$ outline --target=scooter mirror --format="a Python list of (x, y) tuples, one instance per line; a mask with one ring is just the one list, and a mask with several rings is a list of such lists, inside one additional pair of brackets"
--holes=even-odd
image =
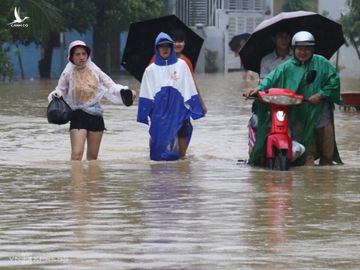
[(317, 71), (315, 70), (312, 70), (308, 71), (308, 72), (306, 76), (306, 82), (309, 84), (313, 83), (316, 77), (317, 73)]

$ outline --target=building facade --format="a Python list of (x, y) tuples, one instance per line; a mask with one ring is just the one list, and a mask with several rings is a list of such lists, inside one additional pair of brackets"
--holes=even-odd
[[(263, 20), (267, 18), (271, 14), (272, 0), (175, 0), (174, 13), (187, 25), (196, 29), (200, 27), (203, 29), (203, 35), (205, 39), (204, 46), (204, 58), (205, 56), (204, 66), (201, 65), (201, 59), (197, 71), (200, 72), (208, 70), (223, 72), (240, 69), (240, 58), (231, 51), (228, 43), (235, 34), (243, 32), (247, 32), (251, 33), (256, 26)], [(210, 63), (215, 66), (209, 67)]]
[(271, 0), (176, 0), (175, 5), (175, 14), (185, 23), (190, 26), (196, 26), (197, 24), (201, 24), (205, 26), (216, 26), (216, 14), (218, 10), (241, 11), (245, 13), (248, 11), (254, 12), (263, 12), (270, 8)]

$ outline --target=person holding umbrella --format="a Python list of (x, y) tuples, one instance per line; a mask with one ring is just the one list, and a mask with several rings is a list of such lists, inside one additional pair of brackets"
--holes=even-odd
[(275, 49), (270, 53), (262, 57), (260, 65), (260, 79), (262, 79), (280, 64), (284, 62), (291, 57), (290, 42), (291, 37), (289, 33), (285, 27), (279, 27), (274, 29), (271, 37), (272, 41), (275, 45)]
[(183, 52), (185, 48), (186, 44), (186, 34), (183, 30), (179, 29), (176, 29), (172, 31), (170, 35), (174, 42), (174, 50), (177, 57), (185, 61), (189, 67), (190, 70), (193, 76), (197, 91), (199, 97), (205, 114), (207, 113), (207, 108), (195, 80), (195, 72), (191, 61)]
[[(179, 29), (174, 29), (176, 30), (171, 31), (170, 35), (174, 42), (174, 50), (177, 57), (185, 61), (189, 68), (193, 76), (194, 82), (195, 83), (197, 92), (205, 115), (207, 112), (207, 108), (200, 92), (196, 82), (194, 69), (191, 61), (183, 52), (185, 48), (186, 44), (186, 34), (183, 30)], [(178, 141), (180, 153), (181, 158), (185, 157), (187, 148), (187, 141), (185, 136), (178, 136)]]
[(186, 35), (186, 43), (190, 46), (184, 46), (183, 50), (181, 53), (190, 59), (190, 60), (194, 70), (201, 51), (204, 40), (201, 36), (196, 33), (175, 15), (167, 15), (142, 21), (131, 23), (129, 29), (125, 47), (122, 59), (122, 66), (141, 83), (142, 76), (145, 70), (149, 65), (149, 63), (154, 54), (154, 41), (160, 32), (163, 32), (171, 35), (174, 30), (182, 30)]
[[(192, 126), (189, 118), (198, 119), (204, 116), (204, 110), (200, 100), (192, 74), (186, 62), (176, 57), (174, 46), (174, 42), (167, 33), (161, 32), (157, 37), (155, 41), (155, 62), (151, 64), (146, 68), (141, 81), (138, 109), (137, 121), (148, 125), (150, 120), (150, 159), (158, 161), (161, 160), (177, 160), (184, 157), (192, 135)], [(182, 146), (180, 138), (184, 138), (186, 144)]]
[(254, 30), (246, 43), (239, 53), (243, 64), (246, 69), (256, 72), (260, 74), (260, 66), (262, 58), (266, 55), (274, 51), (275, 45), (270, 37), (274, 34), (274, 29), (284, 28), (288, 30), (291, 37), (296, 33), (300, 31), (309, 31), (316, 39), (315, 53), (330, 59), (335, 52), (343, 45), (345, 41), (341, 24), (338, 23), (326, 17), (316, 13), (307, 11), (295, 11), (291, 12), (282, 12), (272, 17), (261, 22)]
[[(275, 46), (274, 50), (270, 53), (262, 57), (260, 67), (260, 79), (263, 79), (267, 75), (275, 68), (280, 64), (286, 61), (291, 57), (290, 43), (290, 37), (289, 32), (284, 25), (280, 25), (273, 29), (271, 37), (272, 41)], [(249, 153), (250, 155), (255, 144), (256, 139), (257, 123), (257, 111), (258, 101), (254, 101), (252, 107), (252, 114), (249, 120), (248, 125), (248, 131), (249, 143), (248, 141), (249, 149)], [(298, 143), (294, 141), (294, 150), (298, 152), (302, 147)]]
[[(301, 156), (295, 161), (293, 165), (306, 165), (313, 166), (316, 159), (320, 158), (319, 165), (332, 165), (334, 161), (339, 164), (342, 164), (337, 148), (335, 140), (334, 119), (333, 113), (334, 107), (334, 103), (338, 104), (342, 104), (340, 97), (340, 81), (336, 70), (328, 60), (324, 57), (314, 53), (316, 42), (312, 34), (306, 31), (299, 31), (293, 37), (291, 43), (293, 50), (293, 54), (292, 58), (276, 68), (267, 76), (262, 80), (256, 89), (249, 89), (243, 94), (247, 97), (254, 95), (258, 91), (262, 91), (273, 87), (290, 89), (297, 93), (302, 94), (307, 102), (291, 108), (289, 122), (293, 138), (305, 146), (305, 154)], [(253, 165), (258, 164), (265, 151), (265, 139), (268, 132), (270, 120), (267, 107), (259, 103), (258, 120), (258, 130), (256, 143), (250, 157), (249, 163)]]
[(194, 70), (193, 65), (191, 61), (183, 52), (185, 48), (186, 44), (186, 34), (183, 30), (179, 29), (176, 29), (170, 32), (170, 37), (173, 39), (174, 43), (174, 50), (177, 57), (185, 61), (189, 67), (190, 71), (194, 74)]
[(87, 160), (96, 160), (98, 156), (100, 145), (105, 127), (103, 116), (103, 110), (100, 104), (101, 99), (105, 97), (114, 103), (123, 103), (128, 106), (132, 104), (132, 102), (136, 95), (135, 91), (128, 89), (128, 87), (116, 83), (97, 66), (90, 59), (91, 49), (82, 40), (76, 40), (70, 43), (68, 50), (68, 58), (69, 62), (62, 73), (55, 90), (48, 95), (49, 103), (52, 99), (62, 97), (71, 108), (73, 110), (70, 122), (71, 160), (81, 160), (84, 152), (85, 142), (87, 142)]
[[(236, 57), (239, 57), (239, 53), (243, 47), (250, 36), (252, 34), (245, 32), (234, 35), (233, 37), (228, 44), (230, 48), (234, 53), (235, 58)], [(241, 59), (240, 60), (240, 67), (244, 69), (243, 80), (246, 81), (249, 79), (253, 81), (254, 77), (251, 71), (249, 71), (243, 67), (243, 65)]]

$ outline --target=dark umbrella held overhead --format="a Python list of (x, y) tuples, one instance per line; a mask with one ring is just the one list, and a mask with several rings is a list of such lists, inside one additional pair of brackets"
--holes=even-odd
[(293, 12), (283, 12), (260, 23), (256, 28), (240, 52), (240, 56), (245, 69), (260, 73), (260, 65), (262, 57), (274, 50), (275, 46), (272, 41), (272, 34), (278, 29), (286, 29), (292, 37), (296, 32), (303, 31), (307, 31), (313, 34), (316, 42), (315, 53), (322, 55), (328, 59), (343, 45), (345, 41), (341, 24), (335, 22), (317, 13), (304, 11), (297, 11)]
[(239, 33), (233, 36), (229, 43), (229, 45), (230, 49), (234, 52), (238, 51), (240, 47), (240, 42), (241, 40), (245, 40), (245, 41), (250, 37), (250, 33), (244, 32), (243, 33)]
[(194, 69), (204, 40), (190, 28), (182, 22), (179, 18), (174, 15), (166, 16), (139, 22), (132, 23), (130, 26), (124, 52), (122, 59), (122, 64), (125, 69), (139, 81), (141, 81), (145, 68), (148, 66), (151, 59), (155, 52), (154, 44), (157, 36), (160, 32), (165, 32), (171, 36), (172, 32), (180, 30), (184, 32), (186, 36), (186, 45), (182, 53), (190, 59), (194, 67)]

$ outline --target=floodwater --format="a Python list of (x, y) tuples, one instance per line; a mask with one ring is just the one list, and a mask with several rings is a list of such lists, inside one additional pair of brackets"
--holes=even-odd
[[(238, 73), (197, 75), (198, 83), (208, 107), (208, 116), (194, 122), (194, 133), (186, 160), (175, 162), (149, 162), (147, 126), (135, 122), (137, 105), (129, 108), (104, 102), (106, 128), (98, 161), (69, 162), (70, 148), (68, 125), (59, 126), (48, 124), (45, 116), (48, 92), (55, 87), (56, 81), (29, 81), (0, 85), (0, 268), (5, 269), (113, 269), (195, 270), (276, 269), (360, 269), (360, 159), (359, 112), (336, 109), (336, 134), (339, 150), (345, 165), (328, 167), (294, 168), (287, 172), (270, 171), (237, 164), (237, 159), (247, 159), (247, 124), (251, 103), (242, 98), (240, 89), (246, 86)], [(139, 84), (130, 78), (124, 76), (115, 80), (138, 90)], [(360, 81), (343, 82), (347, 91), (360, 89)]]

